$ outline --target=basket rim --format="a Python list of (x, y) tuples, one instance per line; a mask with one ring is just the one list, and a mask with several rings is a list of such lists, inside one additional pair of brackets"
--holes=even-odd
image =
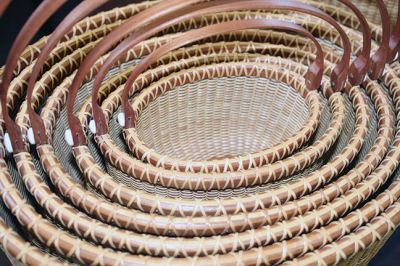
[[(221, 159), (209, 160), (203, 161), (182, 159), (176, 158), (161, 154), (147, 146), (140, 138), (135, 127), (127, 129), (123, 129), (125, 140), (132, 153), (142, 160), (155, 166), (170, 170), (213, 173), (219, 172), (245, 170), (251, 168), (271, 163), (285, 157), (301, 147), (303, 143), (307, 142), (315, 131), (318, 125), (322, 110), (321, 102), (318, 99), (317, 93), (308, 93), (306, 97), (301, 94), (303, 90), (297, 86), (301, 85), (294, 81), (286, 85), (287, 80), (278, 79), (277, 76), (272, 76), (274, 81), (291, 87), (298, 95), (302, 96), (305, 101), (309, 114), (303, 125), (288, 138), (276, 144), (257, 151), (242, 155), (229, 157)], [(187, 72), (198, 73), (199, 68), (191, 68), (163, 78), (153, 83), (144, 90), (137, 88), (141, 91), (139, 96), (134, 97), (131, 104), (136, 114), (138, 120), (142, 110), (146, 109), (149, 104), (174, 88), (164, 88), (169, 83), (175, 83), (181, 79), (186, 78), (179, 86), (197, 81), (188, 79)], [(162, 71), (162, 69), (156, 68), (153, 70), (147, 71), (144, 75), (154, 76), (153, 72)], [(222, 54), (221, 57), (225, 57), (230, 54)], [(137, 119), (132, 122), (136, 124)]]

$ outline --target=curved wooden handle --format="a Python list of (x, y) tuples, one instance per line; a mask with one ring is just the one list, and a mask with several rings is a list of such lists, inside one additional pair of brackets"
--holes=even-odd
[(77, 96), (78, 90), (86, 76), (86, 75), (98, 58), (111, 49), (116, 44), (130, 33), (144, 26), (152, 21), (159, 16), (164, 16), (170, 13), (199, 2), (203, 2), (205, 0), (170, 0), (166, 1), (163, 1), (145, 10), (130, 18), (117, 28), (104, 37), (102, 41), (93, 49), (89, 53), (81, 64), (71, 84), (67, 102), (68, 121), (72, 133), (73, 143), (86, 143), (86, 137), (81, 127), (79, 119), (76, 118), (73, 113), (74, 103)]
[(372, 38), (371, 31), (367, 20), (360, 10), (349, 0), (338, 0), (351, 9), (357, 17), (359, 21), (363, 35), (363, 47), (361, 52), (353, 62), (350, 67), (349, 74), (349, 82), (354, 86), (360, 85), (364, 80), (367, 74), (370, 63), (371, 42)]
[(385, 3), (381, 0), (377, 0), (378, 7), (380, 12), (382, 24), (382, 38), (380, 46), (373, 56), (371, 57), (370, 68), (368, 73), (371, 79), (375, 80), (380, 78), (384, 71), (384, 69), (389, 57), (390, 48), (389, 47), (391, 28), (390, 21), (390, 17), (387, 9)]
[(27, 109), (34, 134), (35, 142), (38, 145), (48, 143), (48, 139), (45, 133), (45, 128), (42, 120), (38, 114), (34, 110), (32, 104), (32, 99), (35, 83), (42, 70), (46, 60), (50, 54), (52, 50), (63, 37), (73, 26), (77, 22), (110, 0), (87, 0), (82, 2), (71, 11), (58, 26), (51, 35), (46, 43), (37, 59), (28, 82), (27, 91)]
[[(266, 0), (250, 1), (237, 0), (231, 1), (225, 0), (213, 1), (195, 5), (203, 0), (172, 0), (167, 3), (163, 2), (152, 7), (138, 15), (133, 17), (108, 35), (96, 48), (92, 50), (82, 64), (72, 84), (67, 106), (68, 110), (68, 118), (74, 138), (74, 143), (85, 143), (85, 138), (82, 129), (73, 113), (73, 107), (78, 89), (94, 61), (122, 38), (131, 32), (133, 24), (139, 30), (117, 47), (106, 60), (95, 79), (93, 98), (93, 115), (100, 134), (107, 132), (104, 115), (97, 101), (98, 90), (104, 77), (112, 65), (135, 44), (172, 25), (188, 18), (187, 13), (193, 16), (211, 13), (244, 9), (252, 7), (282, 9), (302, 12), (313, 15), (325, 20), (338, 30), (342, 40), (344, 51), (342, 59), (332, 72), (331, 79), (333, 88), (340, 91), (343, 87), (349, 73), (349, 80), (353, 86), (360, 84), (364, 78), (369, 62), (371, 32), (365, 18), (355, 5), (348, 0), (339, 0), (353, 11), (359, 20), (363, 33), (363, 49), (348, 69), (351, 51), (350, 44), (346, 34), (335, 20), (317, 8), (291, 0), (280, 3)], [(44, 133), (44, 126), (42, 121), (32, 108), (32, 97), (34, 85), (41, 71), (46, 58), (57, 43), (72, 26), (77, 21), (109, 0), (86, 0), (74, 9), (57, 28), (45, 46), (34, 67), (28, 85), (28, 111), (37, 144), (44, 144), (48, 142), (47, 137)], [(30, 18), (18, 36), (8, 58), (3, 80), (1, 94), (2, 102), (6, 103), (7, 89), (12, 78), (12, 73), (21, 52), (42, 25), (66, 0), (45, 0)], [(400, 35), (400, 5), (395, 31), (390, 35), (389, 17), (386, 7), (382, 0), (378, 0), (378, 5), (382, 18), (383, 35), (380, 47), (371, 59), (369, 75), (373, 78), (381, 75), (389, 54), (393, 56), (399, 51)], [(5, 122), (16, 151), (25, 149), (19, 129), (8, 115), (6, 104), (2, 105)], [(318, 86), (318, 76), (322, 76), (322, 68), (318, 66), (317, 59), (310, 67), (307, 77), (307, 86), (312, 89)], [(149, 25), (140, 30), (140, 25), (145, 25), (151, 21)], [(163, 22), (164, 27), (159, 27), (160, 22)], [(9, 1), (4, 2), (4, 6), (8, 5)]]
[(4, 0), (0, 1), (0, 16), (1, 18), (4, 13), (6, 9), (7, 9), (11, 2), (11, 0)]
[[(95, 121), (98, 135), (102, 135), (107, 133), (107, 123), (98, 102), (98, 93), (101, 83), (108, 72), (115, 62), (133, 46), (139, 42), (134, 42), (134, 35), (119, 45), (107, 58), (95, 78), (93, 85), (92, 104), (93, 116)], [(361, 52), (353, 62), (350, 68), (349, 77), (350, 83), (354, 86), (362, 83), (368, 71), (371, 47), (371, 31), (367, 21), (363, 14), (360, 11), (350, 0), (338, 0), (350, 8), (355, 14), (359, 20), (363, 35), (363, 48)], [(207, 8), (207, 4), (211, 8), (211, 4), (215, 6), (219, 2), (222, 4), (227, 1), (215, 1), (215, 2), (203, 4), (203, 6), (196, 6), (198, 9)], [(227, 3), (231, 5), (230, 10), (233, 10), (232, 4), (233, 5), (241, 1), (230, 1)], [(183, 10), (183, 14), (189, 13), (193, 8), (192, 6), (190, 10)], [(163, 22), (156, 20), (155, 25), (161, 24)], [(171, 17), (163, 20), (168, 21)], [(150, 31), (155, 34), (155, 31)], [(150, 26), (145, 28), (151, 28)], [(218, 10), (221, 12), (222, 9)]]
[(13, 77), (13, 72), (17, 64), (19, 58), (22, 52), (29, 43), (33, 37), (52, 14), (62, 6), (67, 0), (44, 0), (25, 23), (14, 42), (7, 58), (0, 91), (2, 104), (2, 113), (6, 126), (7, 132), (10, 136), (10, 137), (14, 152), (25, 151), (25, 145), (19, 128), (10, 117), (7, 108), (7, 98), (9, 86)]
[[(27, 21), (17, 37), (8, 56), (3, 76), (3, 81), (1, 85), (1, 91), (2, 111), (6, 126), (7, 132), (9, 134), (14, 152), (25, 151), (24, 139), (19, 128), (10, 117), (7, 108), (7, 100), (8, 88), (13, 76), (13, 71), (23, 50), (38, 31), (51, 15), (55, 13), (67, 0), (44, 0)], [(48, 142), (43, 123), (40, 117), (34, 111), (32, 107), (32, 97), (34, 84), (41, 71), (47, 57), (56, 44), (71, 27), (80, 19), (109, 0), (86, 0), (76, 7), (63, 21), (57, 28), (46, 44), (37, 61), (28, 84), (28, 111), (31, 121), (32, 128), (34, 129), (35, 142), (39, 144), (44, 144)], [(191, 1), (194, 2), (202, 0), (173, 0), (154, 6), (156, 11), (162, 13), (167, 6), (175, 2), (178, 9), (181, 2), (183, 6), (189, 5)], [(149, 17), (152, 12), (151, 8), (146, 12), (140, 12), (141, 16)], [(130, 24), (134, 25), (135, 19), (140, 21), (140, 16), (134, 16)], [(110, 46), (114, 45), (111, 42)]]
[(388, 59), (388, 63), (389, 63), (396, 59), (400, 59), (399, 55), (400, 51), (400, 0), (398, 2), (397, 22), (396, 20), (396, 22), (395, 27), (390, 37), (389, 47), (390, 49), (390, 54)]

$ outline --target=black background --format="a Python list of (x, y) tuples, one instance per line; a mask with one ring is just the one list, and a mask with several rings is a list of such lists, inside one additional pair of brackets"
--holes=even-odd
[[(13, 41), (22, 25), (33, 11), (39, 4), (42, 0), (13, 0), (11, 4), (3, 16), (0, 20), (0, 65), (3, 65), (6, 59), (7, 54)], [(400, 230), (398, 230), (380, 251), (370, 264), (370, 266), (381, 266), (400, 265)], [(77, 0), (69, 0), (44, 26), (35, 38), (34, 42), (40, 37), (51, 33), (57, 25), (69, 11), (81, 1)], [(118, 5), (126, 3), (141, 2), (137, 0), (113, 0), (111, 4), (103, 8), (106, 10)], [(6, 266), (11, 265), (4, 253), (0, 251), (0, 265)]]

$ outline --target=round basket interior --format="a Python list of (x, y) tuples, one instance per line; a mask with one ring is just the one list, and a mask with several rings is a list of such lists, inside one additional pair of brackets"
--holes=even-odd
[(204, 161), (225, 158), (253, 153), (265, 149), (290, 137), (304, 125), (309, 115), (308, 107), (304, 98), (293, 88), (287, 84), (270, 79), (255, 77), (226, 77), (202, 80), (180, 86), (167, 92), (148, 104), (139, 115), (136, 128), (138, 136), (147, 146), (162, 155), (180, 159)]

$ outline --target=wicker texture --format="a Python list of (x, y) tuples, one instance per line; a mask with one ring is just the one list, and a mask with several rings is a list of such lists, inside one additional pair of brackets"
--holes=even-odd
[[(0, 144), (0, 194), (1, 198), (0, 245), (15, 262), (30, 265), (86, 264), (95, 265), (284, 265), (366, 265), (400, 223), (400, 181), (398, 177), (400, 134), (398, 130), (399, 114), (400, 62), (385, 66), (385, 74), (379, 82), (368, 79), (360, 86), (347, 86), (343, 92), (332, 92), (329, 76), (343, 54), (339, 33), (319, 19), (299, 13), (252, 11), (225, 12), (192, 19), (174, 26), (132, 48), (109, 72), (100, 89), (100, 105), (108, 122), (108, 135), (91, 134), (88, 129), (93, 115), (91, 101), (94, 79), (105, 62), (109, 53), (97, 58), (80, 88), (74, 110), (87, 134), (87, 144), (70, 148), (63, 137), (68, 124), (66, 103), (77, 71), (103, 38), (135, 14), (159, 3), (155, 1), (121, 7), (85, 19), (73, 27), (51, 53), (35, 86), (32, 102), (44, 123), (50, 143), (32, 146), (25, 143), (26, 151), (8, 154)], [(117, 122), (122, 103), (124, 85), (135, 66), (151, 53), (184, 32), (216, 23), (256, 17), (296, 22), (320, 38), (325, 57), (324, 75), (319, 91), (309, 91), (304, 83), (308, 67), (315, 58), (315, 47), (305, 38), (284, 32), (253, 29), (218, 35), (176, 50), (164, 56), (138, 77), (130, 91), (130, 104), (135, 111), (135, 127), (122, 129)], [(26, 85), (37, 57), (49, 38), (45, 37), (24, 51), (14, 72), (15, 77), (9, 87), (7, 106), (25, 137), (31, 125), (25, 98)], [(351, 41), (353, 54), (362, 50), (362, 40), (356, 17), (336, 1), (329, 4), (307, 1), (329, 14), (342, 24)], [(373, 23), (377, 14), (369, 2), (359, 7)], [(371, 24), (374, 39), (379, 40), (381, 32), (379, 25)], [(0, 136), (1, 141), (8, 127), (1, 121)], [(389, 9), (397, 1), (387, 1)], [(373, 41), (372, 46), (375, 51), (379, 44)]]

